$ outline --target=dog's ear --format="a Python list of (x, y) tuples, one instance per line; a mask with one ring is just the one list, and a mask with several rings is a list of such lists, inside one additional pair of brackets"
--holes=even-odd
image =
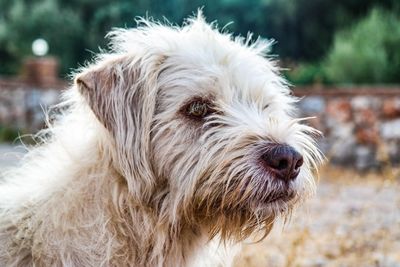
[(79, 91), (83, 95), (93, 112), (101, 123), (110, 131), (114, 131), (115, 124), (117, 119), (114, 111), (112, 110), (120, 99), (115, 99), (122, 90), (127, 88), (120, 88), (122, 87), (126, 87), (125, 83), (124, 74), (129, 71), (125, 69), (122, 59), (119, 59), (100, 66), (89, 69), (76, 77), (75, 82)]
[[(128, 185), (132, 193), (141, 194), (143, 199), (143, 191), (151, 192), (150, 188), (154, 183), (154, 176), (149, 163), (150, 151), (150, 132), (155, 106), (157, 91), (157, 65), (150, 61), (143, 61), (134, 57), (130, 58), (127, 56), (111, 60), (105, 61), (90, 68), (78, 75), (75, 80), (75, 84), (79, 91), (86, 101), (97, 118), (114, 137), (116, 147), (115, 164), (120, 164), (120, 170), (122, 175), (127, 179)], [(138, 184), (137, 177), (144, 181), (143, 185)]]

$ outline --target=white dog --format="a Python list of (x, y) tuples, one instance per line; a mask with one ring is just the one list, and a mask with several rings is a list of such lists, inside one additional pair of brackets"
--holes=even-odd
[(143, 20), (138, 28), (116, 30), (110, 33), (112, 51), (98, 56), (93, 63), (76, 74), (74, 85), (65, 92), (61, 110), (56, 119), (41, 135), (43, 142), (28, 153), (21, 166), (7, 173), (0, 187), (0, 266), (230, 266), (239, 241), (260, 230), (267, 235), (276, 217), (288, 215), (295, 204), (314, 191), (314, 181), (312, 171), (322, 158), (312, 137), (316, 131), (293, 117), (295, 98), (291, 96), (287, 84), (279, 75), (276, 65), (264, 57), (270, 43), (261, 40), (253, 41), (221, 33), (199, 15), (181, 27), (171, 27)]

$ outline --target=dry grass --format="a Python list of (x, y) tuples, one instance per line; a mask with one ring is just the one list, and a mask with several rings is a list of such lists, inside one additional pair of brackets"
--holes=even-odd
[(400, 169), (384, 169), (381, 174), (373, 173), (360, 174), (355, 172), (326, 167), (322, 172), (318, 187), (317, 196), (308, 202), (296, 212), (287, 226), (277, 225), (268, 238), (260, 243), (245, 245), (241, 254), (237, 260), (236, 267), (284, 267), (307, 266), (375, 266), (400, 267)]

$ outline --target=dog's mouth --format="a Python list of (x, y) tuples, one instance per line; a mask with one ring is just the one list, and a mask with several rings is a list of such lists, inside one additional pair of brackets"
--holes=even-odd
[(242, 196), (247, 193), (248, 198), (247, 199), (248, 203), (251, 203), (251, 206), (255, 205), (257, 206), (262, 205), (260, 206), (266, 207), (272, 205), (274, 206), (279, 205), (285, 205), (294, 203), (299, 196), (300, 192), (299, 193), (293, 183), (284, 183), (277, 181), (268, 182), (260, 184), (257, 184), (257, 186), (251, 184), (250, 180), (241, 190)]
[(296, 194), (295, 191), (291, 190), (289, 190), (285, 192), (281, 192), (277, 194), (270, 194), (266, 199), (265, 197), (265, 201), (262, 201), (266, 204), (270, 204), (280, 202), (288, 202), (295, 198)]
[(299, 193), (293, 183), (275, 183), (273, 182), (265, 185), (267, 186), (256, 189), (253, 200), (252, 200), (254, 204), (259, 205), (266, 208), (282, 206), (283, 207), (287, 206), (291, 206), (295, 203), (297, 198), (299, 197)]

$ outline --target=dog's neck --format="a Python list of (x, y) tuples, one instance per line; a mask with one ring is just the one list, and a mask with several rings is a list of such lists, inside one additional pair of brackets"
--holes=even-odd
[[(130, 263), (135, 262), (139, 266), (196, 266), (200, 261), (203, 267), (207, 261), (207, 266), (229, 266), (233, 260), (234, 256), (238, 250), (238, 245), (234, 246), (229, 242), (222, 243), (218, 236), (210, 239), (210, 231), (208, 226), (194, 226), (184, 222), (178, 223), (161, 211), (159, 203), (141, 203), (134, 199), (129, 192), (124, 178), (117, 171), (110, 169), (114, 185), (110, 184), (109, 188), (119, 187), (120, 189), (110, 190), (110, 199), (123, 196), (127, 198), (122, 202), (123, 206), (119, 206), (112, 205), (108, 207), (111, 219), (118, 220), (110, 225), (120, 225), (117, 229), (111, 229), (118, 240), (124, 240), (129, 243), (128, 246), (121, 246), (121, 251), (117, 250), (113, 252), (113, 255), (124, 255), (129, 258)], [(127, 255), (126, 247), (132, 248), (131, 254)], [(116, 262), (121, 262), (121, 259), (116, 259)], [(167, 196), (163, 201), (168, 201)], [(208, 260), (203, 260), (205, 256)]]

